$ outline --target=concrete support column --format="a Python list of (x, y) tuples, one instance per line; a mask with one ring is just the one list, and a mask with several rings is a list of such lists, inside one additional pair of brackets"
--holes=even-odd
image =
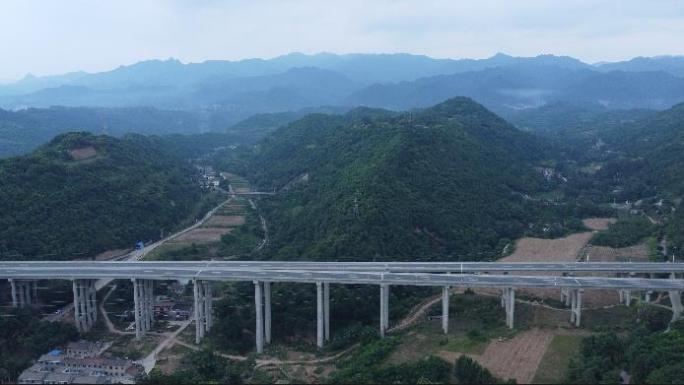
[(631, 303), (631, 291), (629, 290), (621, 290), (621, 302), (625, 304), (625, 305), (629, 307)]
[(264, 300), (264, 335), (265, 343), (268, 344), (271, 342), (271, 282), (263, 282)]
[(91, 307), (92, 312), (93, 326), (96, 324), (98, 316), (97, 297), (96, 280), (90, 280), (91, 298), (92, 298)]
[(651, 302), (651, 299), (653, 292), (652, 290), (646, 290), (644, 294), (644, 302), (648, 303)]
[(26, 292), (24, 288), (26, 284), (22, 281), (17, 281), (17, 286), (19, 294), (19, 306), (22, 307), (27, 306), (28, 303), (28, 299), (26, 297)]
[(567, 305), (566, 301), (567, 302), (569, 294), (568, 293), (568, 289), (566, 288), (561, 288), (560, 295), (560, 301), (564, 303), (566, 303), (566, 307)]
[(25, 281), (24, 283), (25, 297), (26, 301), (26, 305), (30, 306), (34, 304), (34, 300), (32, 295), (32, 291), (31, 287), (32, 285), (31, 281)]
[(76, 327), (79, 331), (83, 330), (82, 321), (81, 307), (80, 302), (79, 285), (78, 280), (73, 280), (72, 285), (74, 305), (74, 319)]
[(200, 339), (203, 339), (205, 337), (206, 327), (206, 309), (205, 305), (206, 301), (206, 296), (204, 290), (204, 286), (201, 281), (198, 282), (198, 286), (200, 301), (198, 307), (200, 315), (199, 319), (200, 329)]
[(24, 301), (25, 306), (29, 306), (32, 304), (31, 291), (31, 285), (30, 281), (23, 281), (21, 286), (23, 291)]
[(570, 293), (571, 299), (571, 311), (570, 322), (574, 324), (576, 327), (580, 327), (581, 313), (582, 301), (583, 289), (572, 289)]
[(325, 341), (330, 341), (330, 290), (329, 283), (323, 283), (323, 291), (324, 309), (323, 307), (324, 315), (324, 333)]
[(88, 330), (94, 325), (95, 321), (95, 303), (96, 301), (93, 295), (94, 290), (92, 286), (92, 280), (82, 280), (81, 284), (83, 292), (85, 311), (85, 315), (86, 329)]
[(152, 327), (152, 323), (150, 319), (150, 280), (144, 280), (142, 284), (143, 284), (143, 311), (145, 315), (143, 319), (145, 323), (145, 331), (149, 331)]
[(193, 280), (193, 310), (195, 323), (196, 335), (195, 343), (198, 344), (200, 343), (200, 331), (201, 325), (199, 309), (200, 305), (199, 290), (198, 280)]
[(96, 299), (95, 280), (80, 279), (82, 280), (74, 280), (72, 283), (74, 302), (74, 316), (77, 329), (81, 332), (87, 332), (93, 327), (97, 319), (97, 301)]
[(37, 293), (38, 287), (38, 282), (36, 281), (32, 281), (33, 297), (35, 302), (37, 303), (38, 297)]
[(444, 286), (442, 289), (442, 328), (444, 333), (446, 334), (448, 333), (449, 315), (449, 286)]
[(514, 325), (514, 319), (515, 297), (515, 288), (504, 288), (505, 295), (506, 323), (509, 329), (513, 329)]
[(385, 332), (387, 331), (389, 322), (389, 308), (388, 304), (389, 300), (389, 286), (386, 284), (381, 284), (380, 287), (380, 333), (381, 337), (385, 337)]
[(319, 348), (323, 348), (324, 339), (324, 335), (323, 304), (323, 290), (321, 282), (316, 282), (317, 296), (316, 295), (317, 301), (317, 345)]
[(213, 304), (211, 283), (208, 281), (204, 281), (204, 302), (205, 324), (205, 328), (206, 332), (209, 332), (211, 328), (213, 323), (212, 314), (212, 310)]
[(193, 283), (194, 305), (196, 336), (196, 342), (198, 345), (204, 337), (207, 330), (207, 302), (205, 290), (206, 286), (204, 282), (198, 280), (194, 280)]
[(143, 318), (142, 309), (142, 303), (141, 299), (142, 295), (141, 280), (136, 279), (132, 279), (134, 291), (134, 313), (135, 323), (136, 339), (141, 339), (143, 335), (143, 325), (142, 316)]
[(264, 340), (263, 313), (262, 299), (263, 297), (262, 283), (258, 281), (254, 281), (255, 289), (255, 297), (256, 319), (256, 347), (257, 353), (263, 353)]
[(16, 283), (13, 279), (9, 279), (9, 281), (11, 288), (12, 305), (15, 309), (18, 305), (17, 300), (17, 290)]
[(139, 290), (140, 299), (139, 299), (141, 326), (142, 331), (145, 333), (148, 331), (148, 316), (147, 312), (148, 308), (147, 287), (147, 282), (144, 280), (138, 280), (140, 292)]
[(150, 325), (150, 329), (154, 324), (154, 290), (153, 292), (154, 286), (154, 282), (153, 280), (149, 280), (149, 309)]
[(670, 291), (668, 292), (672, 307), (673, 315), (671, 322), (677, 321), (681, 317), (683, 309), (681, 298), (681, 293), (678, 291)]

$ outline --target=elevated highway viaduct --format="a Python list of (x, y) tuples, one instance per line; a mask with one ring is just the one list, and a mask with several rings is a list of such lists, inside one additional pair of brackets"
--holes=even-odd
[(134, 281), (134, 292), (136, 336), (140, 337), (151, 327), (153, 312), (152, 288), (155, 281), (179, 281), (193, 284), (196, 339), (198, 343), (212, 327), (212, 281), (252, 281), (255, 286), (256, 326), (256, 349), (262, 353), (264, 344), (271, 341), (271, 310), (270, 285), (274, 282), (306, 283), (315, 285), (317, 292), (317, 343), (321, 348), (330, 335), (329, 284), (377, 285), (380, 289), (380, 334), (384, 335), (389, 325), (388, 313), (389, 287), (395, 285), (442, 287), (442, 326), (447, 332), (449, 287), (493, 287), (502, 289), (502, 304), (505, 309), (507, 325), (512, 328), (514, 322), (515, 290), (519, 288), (560, 288), (566, 292), (571, 309), (571, 320), (576, 326), (580, 325), (583, 290), (599, 289), (668, 292), (672, 303), (673, 319), (679, 318), (682, 312), (680, 294), (684, 289), (684, 280), (625, 277), (582, 277), (539, 275), (534, 276), (474, 273), (523, 271), (572, 273), (579, 272), (637, 273), (667, 273), (671, 279), (684, 271), (684, 264), (674, 263), (455, 263), (436, 263), (270, 262), (32, 262), (11, 261), (0, 263), (0, 279), (8, 279), (11, 284), (13, 305), (20, 306), (17, 289), (37, 280), (63, 279), (73, 281), (76, 323), (79, 330), (88, 330), (96, 320), (94, 282), (99, 279), (125, 279)]

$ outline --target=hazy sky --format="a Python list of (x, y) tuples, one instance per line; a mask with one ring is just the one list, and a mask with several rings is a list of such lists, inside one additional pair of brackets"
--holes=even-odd
[(16, 79), (28, 73), (43, 75), (79, 70), (100, 71), (146, 59), (175, 57), (187, 63), (212, 59), (237, 59), (255, 57), (271, 57), (295, 51), (313, 53), (324, 51), (338, 53), (361, 52), (407, 52), (439, 57), (487, 57), (497, 52), (526, 56), (548, 53), (571, 55), (590, 62), (667, 54), (684, 54), (684, 0), (500, 0), (430, 0), (408, 1), (378, 0), (307, 0), (295, 1), (223, 0), (0, 0), (0, 80)]

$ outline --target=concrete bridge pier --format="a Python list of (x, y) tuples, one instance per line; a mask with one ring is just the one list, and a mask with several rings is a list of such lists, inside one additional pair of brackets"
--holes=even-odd
[(505, 305), (506, 317), (506, 324), (509, 329), (513, 329), (514, 325), (514, 319), (515, 297), (515, 288), (503, 288), (503, 296)]
[(213, 325), (213, 294), (211, 284), (212, 283), (208, 281), (203, 281), (204, 285), (205, 303), (204, 302), (205, 308), (205, 325), (206, 333), (210, 331)]
[(669, 291), (668, 293), (671, 302), (673, 314), (671, 322), (676, 321), (680, 319), (682, 314), (683, 308), (681, 300), (681, 293), (678, 291)]
[(264, 337), (266, 345), (271, 343), (271, 282), (263, 282), (264, 308)]
[(566, 288), (561, 288), (560, 293), (560, 301), (567, 304), (565, 305), (568, 306), (567, 302), (569, 299), (568, 289)]
[(212, 289), (209, 281), (194, 280), (193, 283), (194, 305), (194, 311), (196, 334), (196, 343), (199, 344), (200, 342), (210, 330), (213, 324), (212, 314), (213, 308)]
[(322, 349), (324, 342), (324, 312), (323, 307), (324, 309), (323, 300), (323, 288), (322, 282), (316, 282), (317, 296), (317, 346)]
[(262, 306), (263, 292), (263, 286), (261, 282), (257, 281), (253, 281), (255, 288), (255, 299), (256, 321), (256, 349), (257, 353), (263, 353), (264, 339), (263, 304)]
[(8, 279), (11, 289), (12, 307), (16, 308), (18, 306), (17, 289), (17, 285), (15, 281), (12, 278)]
[(583, 289), (573, 289), (570, 291), (571, 303), (571, 309), (570, 322), (574, 324), (576, 327), (580, 327), (581, 311), (582, 301)]
[(385, 334), (388, 329), (389, 323), (389, 305), (388, 307), (389, 299), (389, 285), (385, 284), (381, 284), (380, 287), (380, 335), (384, 338)]
[(449, 314), (449, 286), (444, 286), (442, 289), (442, 327), (444, 334), (448, 334)]
[(135, 279), (132, 279), (134, 290), (134, 311), (135, 319), (136, 339), (140, 339), (145, 333), (151, 329), (154, 318), (153, 287), (153, 283), (152, 280)]
[(12, 297), (12, 307), (20, 307), (29, 306), (33, 304), (37, 301), (37, 281), (8, 279), (11, 287)]
[(153, 280), (144, 280), (145, 288), (145, 318), (146, 330), (151, 330), (154, 319), (154, 307), (153, 284)]
[(324, 337), (325, 341), (330, 341), (330, 285), (327, 281), (323, 285), (323, 295), (324, 305), (323, 309), (324, 315)]
[(265, 343), (271, 343), (271, 282), (252, 281), (255, 285), (255, 297), (256, 319), (256, 347), (257, 353), (263, 353), (263, 348)]
[(620, 302), (629, 307), (631, 303), (631, 292), (630, 290), (622, 289), (623, 290), (619, 290), (619, 294)]
[(95, 285), (95, 280), (83, 279), (73, 280), (72, 285), (74, 300), (74, 317), (77, 328), (79, 332), (88, 332), (94, 325), (97, 319), (97, 305)]

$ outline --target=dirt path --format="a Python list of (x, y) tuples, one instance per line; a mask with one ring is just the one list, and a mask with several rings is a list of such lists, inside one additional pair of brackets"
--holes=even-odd
[(255, 251), (259, 251), (263, 249), (268, 243), (269, 238), (268, 237), (268, 230), (265, 218), (259, 213), (256, 204), (251, 198), (248, 200), (252, 208), (259, 216), (261, 224), (262, 229), (264, 233), (264, 237), (260, 242), (255, 249)]
[(441, 294), (429, 298), (426, 300), (420, 303), (410, 310), (409, 313), (394, 326), (388, 330), (389, 333), (397, 331), (403, 330), (416, 324), (420, 322), (430, 308), (441, 301)]
[(119, 335), (128, 335), (135, 334), (132, 332), (126, 332), (118, 330), (115, 326), (111, 321), (104, 307), (107, 300), (111, 295), (117, 288), (117, 285), (112, 285), (110, 289), (103, 298), (99, 305), (99, 309), (101, 313), (106, 325), (109, 332)]
[(188, 320), (182, 322), (180, 327), (175, 331), (171, 333), (165, 333), (164, 337), (160, 343), (143, 359), (138, 362), (144, 367), (144, 369), (146, 374), (149, 374), (156, 364), (156, 361), (159, 354), (161, 352), (167, 348), (173, 346), (174, 342), (177, 341), (177, 336), (186, 329), (193, 320)]
[[(348, 348), (330, 356), (311, 360), (281, 360), (276, 358), (260, 359), (256, 359), (256, 368), (268, 366), (289, 365), (312, 365), (331, 362), (349, 353), (358, 347), (358, 344), (354, 344)], [(174, 337), (172, 340), (172, 344), (167, 347), (169, 348), (176, 344), (183, 346), (196, 351), (201, 350), (198, 346), (185, 342)], [(245, 361), (249, 357), (237, 355), (231, 355), (223, 353), (216, 353), (224, 358), (237, 361)]]

